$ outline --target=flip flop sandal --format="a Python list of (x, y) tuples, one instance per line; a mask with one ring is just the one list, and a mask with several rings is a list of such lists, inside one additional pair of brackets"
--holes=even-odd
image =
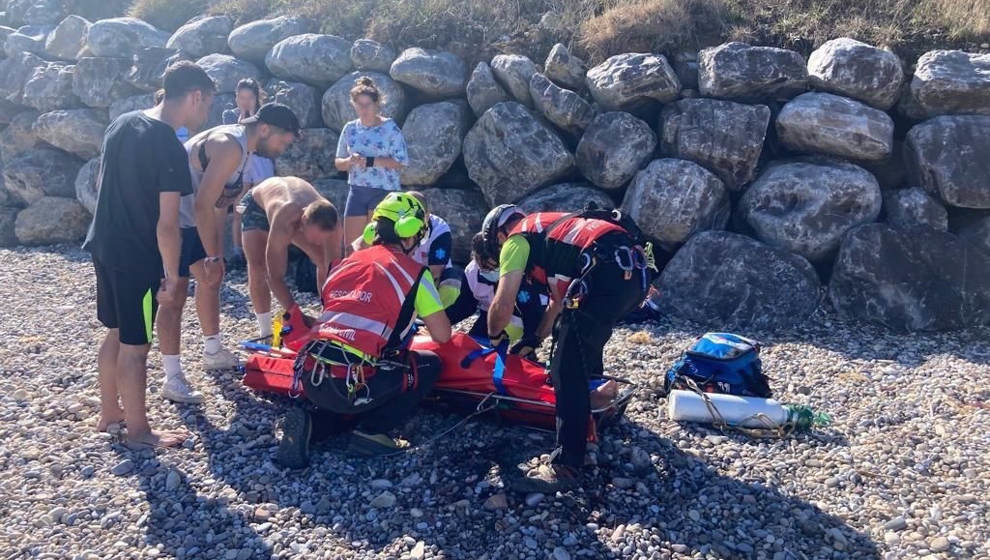
[(351, 434), (347, 450), (349, 454), (360, 456), (371, 457), (385, 455), (403, 451), (405, 448), (397, 444), (395, 440), (385, 434), (368, 434), (354, 429)]

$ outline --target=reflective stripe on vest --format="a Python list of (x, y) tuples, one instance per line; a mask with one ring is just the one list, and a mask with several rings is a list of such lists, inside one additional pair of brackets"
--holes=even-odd
[[(567, 217), (568, 213), (558, 212), (545, 212), (531, 214), (517, 224), (509, 235), (521, 234), (542, 235), (545, 241), (542, 251), (534, 252), (546, 260), (546, 252), (551, 246), (551, 242), (562, 243), (573, 246), (582, 251), (590, 247), (600, 238), (612, 232), (625, 232), (626, 230), (619, 225), (603, 220), (582, 218), (578, 216)], [(529, 276), (536, 282), (545, 285), (558, 297), (562, 297), (572, 279), (568, 276), (557, 273), (549, 277), (545, 262), (532, 262), (528, 263)], [(531, 251), (531, 260), (535, 253)], [(544, 230), (551, 227), (549, 231)]]
[(323, 338), (344, 344), (373, 357), (379, 357), (395, 331), (398, 318), (407, 297), (412, 295), (424, 267), (405, 255), (397, 254), (382, 246), (375, 246), (354, 253), (332, 270), (322, 292), (324, 308), (319, 334)]

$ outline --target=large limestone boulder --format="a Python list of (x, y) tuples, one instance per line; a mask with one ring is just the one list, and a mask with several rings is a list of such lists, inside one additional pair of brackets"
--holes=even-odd
[(853, 98), (885, 111), (890, 109), (897, 101), (904, 76), (900, 59), (893, 53), (850, 38), (840, 38), (828, 41), (810, 55), (807, 66), (810, 85), (817, 89)]
[(350, 52), (350, 57), (354, 68), (358, 70), (374, 71), (378, 72), (387, 73), (390, 69), (392, 64), (397, 57), (396, 53), (391, 47), (370, 39), (358, 39), (352, 44)]
[(350, 91), (354, 86), (357, 79), (366, 76), (371, 78), (382, 93), (381, 110), (383, 115), (401, 122), (407, 112), (405, 92), (402, 87), (388, 76), (377, 72), (357, 71), (346, 75), (339, 80), (325, 92), (322, 101), (322, 110), (323, 120), (326, 126), (339, 132), (346, 123), (357, 118), (356, 112), (351, 104)]
[(231, 32), (228, 38), (228, 45), (235, 56), (259, 64), (263, 63), (268, 52), (278, 43), (286, 38), (310, 32), (313, 26), (312, 22), (303, 18), (287, 16), (281, 16), (276, 18), (254, 21), (238, 27)]
[(663, 55), (640, 53), (628, 53), (614, 56), (587, 71), (586, 83), (594, 99), (605, 108), (611, 110), (632, 108), (644, 101), (653, 100), (663, 103), (671, 102), (679, 96), (681, 85), (675, 72)]
[(9, 125), (0, 131), (0, 158), (5, 166), (16, 157), (33, 148), (38, 146), (41, 142), (34, 129), (34, 124), (40, 114), (36, 110), (27, 110), (19, 113), (12, 117)]
[(15, 231), (15, 225), (16, 217), (20, 210), (16, 208), (13, 208), (0, 206), (0, 247), (15, 247), (18, 243)]
[(144, 110), (155, 106), (153, 93), (138, 94), (140, 95), (131, 96), (121, 99), (112, 103), (109, 108), (109, 119), (111, 122), (122, 114), (138, 110)]
[(39, 245), (76, 242), (85, 237), (91, 220), (91, 215), (75, 198), (66, 198), (46, 196), (33, 203), (25, 209), (18, 213), (15, 224), (15, 233), (19, 242), (24, 245)]
[(74, 184), (76, 198), (90, 214), (95, 215), (98, 201), (99, 187), (99, 177), (101, 158), (97, 157), (88, 161), (82, 166), (77, 174)]
[(764, 105), (745, 105), (729, 101), (699, 98), (695, 99), (683, 99), (664, 107), (660, 121), (660, 149), (663, 154), (693, 161), (703, 166), (717, 175), (729, 190), (739, 191), (754, 178), (756, 168), (761, 154), (771, 114), (770, 109)]
[(5, 125), (10, 123), (11, 119), (19, 113), (24, 111), (24, 107), (10, 102), (4, 99), (0, 98), (0, 125)]
[(201, 58), (210, 54), (227, 52), (228, 48), (227, 40), (233, 28), (234, 22), (231, 17), (222, 15), (198, 18), (188, 22), (175, 31), (166, 43), (167, 48), (179, 50), (193, 58)]
[(64, 60), (73, 61), (78, 59), (86, 44), (88, 34), (91, 23), (84, 18), (76, 15), (69, 15), (60, 22), (46, 38), (45, 51), (49, 56)]
[(729, 192), (715, 175), (699, 165), (686, 160), (668, 158), (655, 160), (637, 174), (627, 190), (622, 207), (623, 211), (633, 219), (645, 233), (657, 239), (666, 250), (673, 250), (701, 231), (724, 229), (731, 214)]
[(400, 178), (403, 185), (414, 186), (433, 185), (450, 169), (461, 153), (463, 139), (470, 125), (470, 109), (463, 100), (427, 104), (417, 107), (410, 112), (403, 126), (403, 133), (407, 146), (410, 163), (401, 172)]
[(878, 161), (888, 158), (893, 148), (894, 122), (886, 113), (854, 100), (828, 93), (809, 92), (800, 95), (787, 103), (778, 115), (776, 123), (777, 136), (784, 146), (795, 152), (831, 155), (858, 160)]
[(169, 34), (139, 19), (128, 17), (121, 17), (96, 21), (90, 26), (87, 38), (87, 47), (92, 56), (99, 57), (127, 57), (137, 53), (140, 49), (148, 47), (164, 47), (169, 38)]
[(70, 109), (52, 111), (40, 115), (34, 125), (36, 133), (40, 139), (58, 148), (84, 159), (89, 159), (97, 156), (100, 152), (105, 131), (108, 124), (107, 110), (99, 109)]
[(126, 77), (132, 63), (129, 59), (111, 58), (83, 57), (77, 62), (73, 78), (73, 91), (85, 105), (92, 107), (109, 107), (113, 101), (139, 93), (139, 90), (126, 81)]
[(465, 137), (463, 144), (464, 159), (471, 180), (480, 186), (487, 202), (491, 206), (515, 201), (535, 190), (568, 174), (574, 168), (574, 158), (554, 130), (536, 118), (521, 104), (514, 102), (503, 102), (488, 110), (475, 124)]
[(65, 14), (64, 2), (58, 0), (7, 0), (6, 5), (6, 13), (7, 21), (29, 24), (56, 24)]
[(23, 105), (23, 99), (24, 85), (34, 72), (35, 68), (47, 65), (42, 59), (30, 53), (23, 52), (0, 61), (0, 98), (17, 105)]
[(27, 52), (38, 55), (44, 55), (47, 38), (54, 28), (54, 25), (26, 25), (19, 28), (13, 33), (8, 34), (5, 43), (5, 51), (8, 57), (12, 57), (22, 52)]
[(990, 54), (980, 54), (946, 50), (936, 50), (925, 53), (918, 61), (910, 87), (910, 97), (913, 102), (925, 115), (930, 116), (958, 113), (990, 115)]
[[(268, 96), (268, 101), (284, 104), (293, 110), (302, 126), (306, 128), (318, 128), (323, 126), (321, 113), (322, 109), (320, 92), (315, 88), (304, 83), (272, 79), (266, 85), (265, 90)], [(326, 147), (331, 151), (335, 151), (336, 145)]]
[(987, 215), (965, 226), (959, 230), (958, 235), (963, 239), (971, 243), (976, 247), (990, 254), (990, 215)]
[(340, 136), (332, 130), (324, 128), (308, 128), (302, 130), (300, 138), (293, 142), (285, 152), (276, 161), (276, 171), (279, 176), (296, 176), (311, 182), (324, 177), (332, 176), (337, 174), (334, 164), (337, 143)]
[(883, 208), (886, 223), (899, 228), (913, 228), (922, 226), (941, 231), (948, 231), (948, 213), (944, 206), (918, 186), (906, 189), (897, 189), (884, 192), (883, 197)]
[(625, 112), (607, 112), (597, 116), (587, 128), (578, 145), (575, 156), (578, 167), (586, 178), (599, 187), (609, 190), (618, 190), (625, 186), (633, 177), (652, 157), (657, 144), (656, 136), (647, 123)]
[(234, 93), (221, 93), (214, 96), (210, 109), (207, 122), (202, 128), (203, 130), (219, 126), (223, 124), (223, 113), (228, 110), (236, 108), (236, 97)]
[(72, 88), (75, 65), (59, 62), (53, 62), (35, 68), (33, 72), (24, 85), (24, 104), (41, 111), (49, 111), (59, 108), (71, 108), (78, 107), (81, 103)]
[(483, 196), (476, 190), (435, 188), (421, 189), (428, 202), (429, 211), (447, 221), (451, 229), (453, 242), (451, 259), (457, 263), (466, 263), (470, 261), (471, 241), (474, 233), (480, 231), (487, 209)]
[(580, 90), (585, 87), (585, 78), (587, 71), (587, 67), (583, 60), (571, 54), (565, 45), (558, 43), (551, 48), (544, 65), (545, 76), (562, 87), (573, 90)]
[(591, 203), (602, 209), (610, 209), (615, 207), (615, 203), (607, 193), (587, 183), (561, 183), (544, 188), (530, 194), (521, 199), (518, 204), (524, 211), (528, 213), (558, 211), (571, 212), (581, 211)]
[(248, 78), (260, 79), (261, 73), (257, 66), (246, 60), (223, 54), (211, 54), (197, 60), (197, 63), (210, 77), (215, 82), (218, 93), (232, 93), (236, 91), (236, 85), (241, 79)]
[(510, 54), (497, 55), (491, 60), (490, 67), (495, 78), (515, 100), (528, 107), (533, 107), (529, 87), (530, 81), (534, 75), (540, 72), (539, 67), (526, 56)]
[(489, 109), (499, 103), (510, 100), (509, 94), (505, 90), (496, 80), (490, 66), (484, 62), (479, 62), (473, 71), (466, 87), (466, 95), (469, 103), (476, 116), (480, 117)]
[(955, 329), (990, 323), (990, 253), (975, 249), (972, 244), (953, 235), (928, 228), (896, 229), (884, 224), (868, 224), (852, 230), (844, 239), (833, 272), (829, 287), (829, 295), (833, 305), (842, 316), (878, 324), (899, 331), (931, 331)]
[(289, 37), (277, 43), (268, 53), (265, 59), (266, 66), (274, 75), (285, 80), (305, 83), (324, 90), (350, 71), (352, 67), (350, 56), (351, 42), (336, 36), (310, 33)]
[(590, 125), (595, 116), (595, 109), (587, 101), (574, 91), (559, 87), (542, 74), (534, 74), (530, 84), (530, 93), (537, 111), (541, 113), (551, 122), (560, 128), (572, 134), (577, 135)]
[(853, 164), (835, 161), (799, 161), (772, 165), (745, 191), (738, 205), (739, 215), (754, 232), (757, 238), (771, 245), (794, 252), (813, 262), (825, 262), (834, 254), (844, 233), (855, 226), (875, 221), (882, 207), (882, 198), (878, 182), (869, 172)]
[(431, 98), (457, 97), (464, 94), (467, 75), (465, 63), (451, 52), (429, 51), (420, 48), (408, 48), (391, 65), (389, 75), (396, 81), (407, 85)]
[(164, 74), (168, 67), (178, 61), (186, 59), (186, 55), (177, 50), (161, 47), (142, 48), (132, 56), (131, 64), (125, 77), (126, 81), (137, 89), (152, 92), (162, 89)]
[(763, 98), (786, 99), (805, 90), (808, 80), (808, 72), (804, 58), (798, 52), (770, 47), (756, 47), (740, 42), (730, 42), (719, 46), (705, 49), (699, 53), (699, 88), (702, 96), (748, 100), (757, 100)]
[(932, 194), (937, 194), (947, 205), (970, 208), (990, 209), (990, 122), (990, 116), (940, 116), (915, 126), (908, 133), (905, 148), (910, 177)]
[(709, 231), (696, 234), (673, 257), (661, 273), (659, 305), (662, 311), (692, 320), (713, 328), (769, 331), (787, 329), (806, 320), (816, 310), (820, 297), (820, 282), (812, 265), (802, 257), (738, 234), (721, 231)]
[(39, 147), (25, 152), (7, 162), (3, 170), (4, 184), (9, 194), (13, 195), (14, 201), (17, 205), (28, 205), (46, 196), (63, 197), (75, 197), (74, 181), (82, 163), (79, 159), (57, 149), (45, 147)]

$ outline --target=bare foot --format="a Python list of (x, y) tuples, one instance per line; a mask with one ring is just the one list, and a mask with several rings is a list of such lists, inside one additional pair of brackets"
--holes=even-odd
[(122, 444), (132, 450), (137, 450), (151, 448), (165, 448), (178, 447), (190, 436), (189, 432), (183, 430), (169, 431), (159, 431), (153, 430), (144, 434), (132, 435), (128, 434)]
[(590, 397), (592, 409), (597, 409), (605, 407), (612, 403), (618, 395), (618, 385), (614, 380), (610, 380), (599, 386), (596, 390), (592, 391)]
[(121, 425), (124, 421), (124, 414), (122, 410), (119, 409), (115, 411), (103, 411), (98, 422), (96, 427), (98, 432), (108, 432), (111, 425), (116, 424)]

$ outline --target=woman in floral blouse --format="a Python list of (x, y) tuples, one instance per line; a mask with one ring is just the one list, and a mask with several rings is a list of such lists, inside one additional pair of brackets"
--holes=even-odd
[(351, 251), (350, 242), (361, 235), (375, 207), (389, 192), (401, 190), (399, 178), (400, 170), (409, 162), (405, 140), (398, 125), (392, 120), (381, 115), (382, 95), (370, 77), (360, 77), (350, 92), (351, 102), (357, 113), (358, 119), (348, 122), (340, 133), (335, 162), (337, 169), (348, 172), (349, 191), (344, 211), (344, 241), (346, 251)]

